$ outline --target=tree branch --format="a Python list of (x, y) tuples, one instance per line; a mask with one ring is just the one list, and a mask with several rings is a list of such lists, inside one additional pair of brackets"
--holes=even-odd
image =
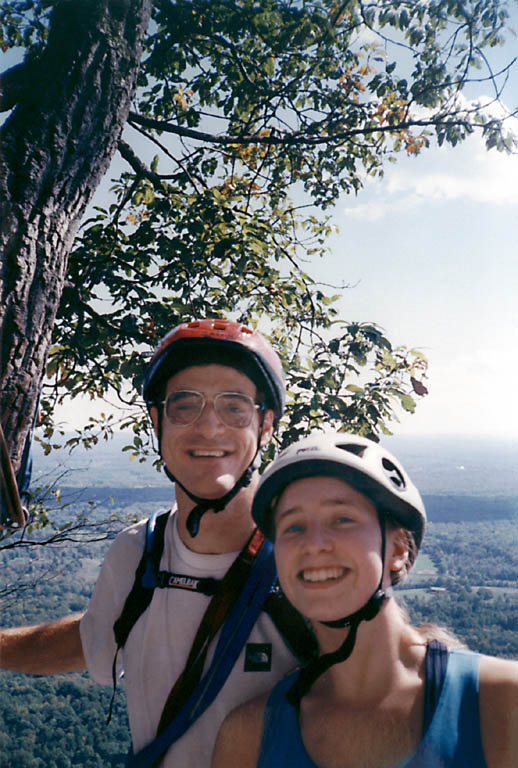
[(349, 140), (355, 137), (384, 133), (392, 134), (413, 128), (458, 127), (463, 127), (469, 130), (480, 126), (470, 123), (466, 117), (444, 119), (436, 115), (426, 119), (411, 119), (396, 123), (379, 124), (373, 127), (365, 127), (316, 136), (301, 132), (279, 135), (274, 134), (266, 135), (248, 135), (238, 136), (218, 135), (192, 129), (139, 115), (131, 111), (129, 118), (129, 124), (136, 123), (145, 127), (201, 141), (209, 142), (213, 144), (226, 145), (238, 144), (243, 145), (255, 144), (274, 145), (304, 145), (313, 146), (325, 144), (333, 144), (339, 141)]
[(119, 139), (117, 146), (117, 148), (122, 157), (128, 162), (138, 176), (146, 178), (154, 184), (160, 187), (162, 186), (162, 177), (158, 174), (150, 170), (140, 159), (134, 152), (130, 145), (124, 139)]
[(16, 106), (23, 98), (29, 88), (33, 86), (32, 74), (34, 70), (34, 64), (30, 65), (24, 62), (12, 67), (4, 71), (0, 76), (0, 112), (5, 112), (10, 110)]

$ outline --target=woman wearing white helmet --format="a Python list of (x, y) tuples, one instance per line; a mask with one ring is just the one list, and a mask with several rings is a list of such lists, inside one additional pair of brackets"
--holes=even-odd
[(399, 462), (379, 444), (356, 435), (321, 431), (299, 441), (281, 453), (264, 474), (255, 496), (252, 513), (258, 527), (274, 541), (279, 581), (287, 597), (311, 623), (319, 644), (319, 655), (304, 668), (277, 684), (271, 693), (239, 706), (224, 722), (214, 751), (213, 768), (223, 768), (232, 762), (241, 767), (344, 768), (514, 768), (518, 763), (518, 663), (479, 655), (458, 647), (460, 643), (443, 631), (412, 627), (392, 596), (392, 586), (400, 581), (414, 562), (423, 537), (427, 517), (420, 494)]

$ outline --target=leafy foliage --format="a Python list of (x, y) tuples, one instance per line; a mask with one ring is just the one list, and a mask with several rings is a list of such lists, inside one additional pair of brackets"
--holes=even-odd
[(29, 0), (6, 0), (0, 9), (0, 49), (4, 52), (13, 47), (24, 47), (30, 52), (40, 50), (47, 38), (48, 29), (49, 11), (53, 4), (52, 0), (43, 0), (39, 1)]
[[(431, 134), (453, 146), (475, 130), (482, 130), (489, 145), (508, 150), (514, 145), (502, 121), (462, 97), (462, 88), (473, 79), (492, 82), (497, 100), (506, 77), (492, 72), (486, 52), (502, 42), (507, 18), (506, 1), (373, 2), (325, 0), (302, 2), (274, 0), (155, 0), (134, 109), (119, 150), (130, 168), (114, 181), (111, 200), (86, 220), (72, 252), (47, 369), (48, 380), (41, 406), (47, 446), (53, 445), (52, 407), (65, 397), (86, 394), (93, 398), (116, 397), (132, 409), (122, 424), (133, 432), (131, 453), (141, 457), (149, 448), (148, 426), (139, 396), (143, 365), (160, 337), (177, 322), (197, 316), (228, 316), (261, 328), (277, 345), (288, 373), (289, 405), (282, 438), (285, 443), (325, 419), (372, 436), (388, 431), (400, 408), (413, 412), (417, 397), (426, 394), (426, 361), (418, 351), (394, 347), (375, 324), (337, 317), (336, 299), (346, 285), (322, 286), (307, 271), (324, 254), (331, 229), (327, 211), (343, 193), (359, 193), (366, 176), (383, 176), (383, 164), (403, 151), (414, 156), (428, 146)], [(33, 61), (44, 44), (49, 10), (57, 3), (10, 1), (0, 11), (3, 47), (25, 44)], [(91, 421), (87, 430), (72, 440), (94, 443), (111, 432), (113, 416)]]

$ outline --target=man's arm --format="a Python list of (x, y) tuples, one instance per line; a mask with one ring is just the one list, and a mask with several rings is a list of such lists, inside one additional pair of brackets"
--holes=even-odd
[(513, 768), (518, 765), (518, 662), (491, 657), (482, 657), (480, 662), (479, 683), (479, 698), (482, 738), (485, 758), (489, 768)]
[(4, 629), (0, 630), (0, 668), (31, 674), (51, 674), (69, 672), (85, 669), (86, 665), (81, 642), (79, 626), (83, 613), (64, 617), (52, 622), (31, 626)]

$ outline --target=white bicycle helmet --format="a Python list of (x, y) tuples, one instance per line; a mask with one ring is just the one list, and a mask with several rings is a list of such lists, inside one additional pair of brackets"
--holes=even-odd
[(276, 501), (286, 486), (298, 479), (316, 476), (331, 476), (343, 480), (365, 495), (376, 505), (382, 538), (380, 580), (377, 588), (366, 603), (354, 613), (337, 620), (320, 622), (327, 626), (339, 629), (349, 626), (349, 632), (342, 644), (336, 651), (319, 656), (302, 669), (286, 695), (289, 702), (298, 708), (302, 698), (309, 690), (317, 678), (332, 665), (346, 660), (353, 652), (358, 626), (363, 621), (370, 621), (377, 615), (385, 601), (390, 597), (392, 590), (382, 588), (385, 557), (385, 522), (387, 515), (412, 533), (418, 550), (422, 541), (426, 520), (425, 508), (419, 492), (395, 457), (382, 446), (372, 440), (352, 434), (328, 431), (317, 432), (293, 444), (279, 454), (263, 475), (254, 498), (252, 513), (255, 522), (265, 535), (274, 539), (274, 517)]
[(426, 514), (421, 495), (398, 460), (381, 445), (365, 437), (334, 431), (313, 433), (284, 449), (263, 474), (253, 502), (252, 515), (257, 525), (269, 538), (273, 538), (273, 518), (275, 501), (286, 486), (295, 480), (313, 476), (332, 476), (344, 480), (373, 501), (377, 507), (389, 512), (396, 521), (413, 533), (417, 549), (421, 544), (426, 523)]

